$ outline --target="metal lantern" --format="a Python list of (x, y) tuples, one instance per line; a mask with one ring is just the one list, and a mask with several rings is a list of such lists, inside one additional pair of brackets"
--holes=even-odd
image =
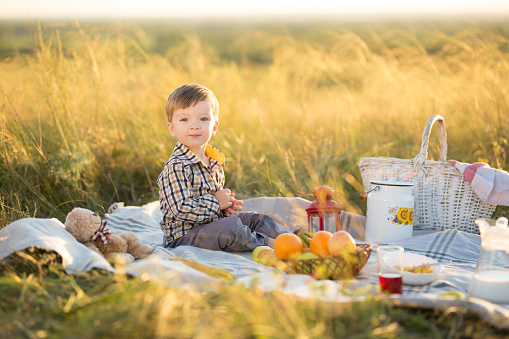
[(334, 233), (340, 230), (340, 226), (339, 221), (342, 208), (337, 202), (330, 199), (334, 192), (332, 188), (323, 185), (313, 189), (313, 195), (315, 196), (316, 200), (311, 203), (306, 210), (308, 217), (308, 230), (313, 233), (321, 230), (325, 230)]

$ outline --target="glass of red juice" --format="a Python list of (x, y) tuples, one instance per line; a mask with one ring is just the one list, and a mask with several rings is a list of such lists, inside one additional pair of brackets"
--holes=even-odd
[(403, 294), (403, 286), (402, 277), (404, 269), (403, 266), (403, 256), (404, 248), (400, 246), (395, 246), (389, 245), (387, 246), (378, 246), (377, 249), (378, 272), (381, 289), (384, 293), (395, 294)]

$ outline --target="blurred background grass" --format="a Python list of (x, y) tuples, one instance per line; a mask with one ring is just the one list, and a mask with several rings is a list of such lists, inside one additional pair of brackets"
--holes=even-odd
[[(56, 217), (62, 220), (72, 207), (79, 206), (102, 212), (113, 202), (123, 201), (132, 206), (158, 200), (157, 178), (175, 143), (166, 129), (164, 106), (167, 97), (177, 86), (192, 82), (204, 84), (216, 93), (221, 107), (219, 132), (210, 143), (225, 152), (227, 185), (242, 199), (260, 196), (297, 196), (312, 200), (312, 190), (323, 183), (335, 189), (335, 199), (349, 212), (364, 213), (366, 205), (356, 199), (363, 189), (357, 163), (362, 156), (387, 156), (411, 158), (419, 152), (424, 125), (432, 114), (441, 114), (446, 120), (449, 149), (448, 158), (467, 162), (486, 161), (493, 167), (506, 170), (509, 128), (509, 25), (502, 23), (429, 22), (364, 24), (308, 23), (167, 23), (133, 22), (32, 23), (6, 22), (0, 23), (0, 148), (0, 182), (1, 226), (21, 216)], [(439, 154), (438, 132), (433, 131), (429, 159), (437, 159)], [(507, 209), (499, 208), (497, 214), (507, 214)]]

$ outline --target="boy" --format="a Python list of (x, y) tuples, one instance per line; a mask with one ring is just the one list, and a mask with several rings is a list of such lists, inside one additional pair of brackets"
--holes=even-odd
[(225, 181), (223, 168), (225, 161), (224, 154), (207, 143), (218, 130), (219, 105), (214, 93), (204, 86), (196, 84), (188, 84), (178, 88), (169, 96), (166, 106), (168, 131), (178, 140), (173, 152), (157, 180), (160, 190), (160, 206), (163, 216), (161, 227), (164, 233), (164, 247), (174, 248), (181, 245), (189, 245), (213, 250), (234, 251), (249, 251), (261, 245), (273, 246), (274, 239), (278, 234), (289, 231), (281, 228), (270, 216), (254, 213), (240, 213), (242, 201), (234, 199), (234, 193), (223, 187)]

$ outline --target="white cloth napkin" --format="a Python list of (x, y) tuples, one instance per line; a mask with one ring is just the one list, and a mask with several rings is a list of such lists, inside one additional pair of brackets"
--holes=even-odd
[(472, 164), (464, 163), (453, 160), (448, 161), (453, 165), (462, 173), (466, 180), (470, 183), (472, 188), (478, 196), (480, 200), (487, 204), (494, 204), (498, 205), (509, 206), (509, 173), (505, 171), (499, 170), (492, 168), (486, 163), (476, 163)]

